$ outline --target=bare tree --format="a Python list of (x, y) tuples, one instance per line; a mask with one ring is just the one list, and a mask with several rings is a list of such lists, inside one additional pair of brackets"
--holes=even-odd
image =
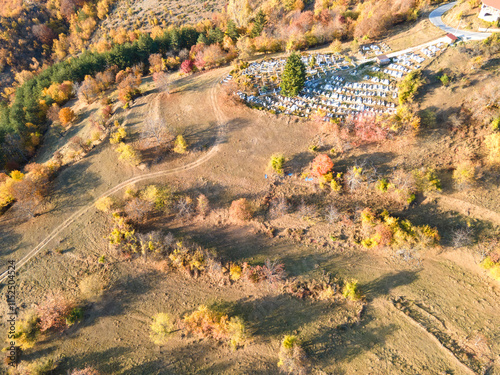
[(309, 219), (313, 219), (317, 216), (317, 212), (316, 207), (313, 206), (305, 203), (304, 199), (302, 199), (300, 204), (297, 209), (297, 214), (300, 218), (305, 220)]
[(467, 226), (463, 227), (462, 227), (455, 229), (452, 233), (452, 245), (457, 248), (470, 246), (473, 242), (473, 231), (471, 227)]
[(164, 72), (156, 72), (158, 73), (154, 73), (153, 77), (154, 83), (155, 81), (156, 86), (160, 92), (170, 93), (171, 82), (168, 74)]
[(269, 213), (271, 219), (275, 219), (287, 214), (290, 212), (290, 205), (287, 201), (283, 194), (277, 198), (278, 199), (272, 201)]
[(181, 218), (185, 218), (190, 216), (194, 213), (194, 208), (192, 200), (188, 197), (182, 197), (177, 201), (176, 206), (177, 213), (177, 217)]
[(347, 171), (344, 178), (347, 187), (348, 187), (350, 191), (355, 191), (361, 188), (364, 179), (363, 176), (363, 171), (361, 167), (354, 166)]
[(324, 217), (327, 222), (331, 224), (335, 223), (341, 219), (341, 216), (339, 210), (332, 204), (326, 208)]
[(154, 206), (153, 203), (139, 198), (133, 198), (126, 204), (125, 208), (125, 212), (130, 219), (135, 222), (140, 222), (145, 220), (145, 219), (150, 213), (152, 211)]
[(32, 218), (35, 216), (38, 209), (42, 203), (43, 198), (43, 194), (42, 187), (34, 181), (29, 176), (23, 180), (16, 183), (12, 186), (12, 194), (16, 201), (16, 208), (30, 218)]
[(173, 137), (167, 126), (166, 120), (157, 114), (153, 114), (144, 121), (141, 133), (141, 138), (144, 143), (146, 147), (152, 147), (159, 148), (167, 144), (168, 142), (173, 140)]

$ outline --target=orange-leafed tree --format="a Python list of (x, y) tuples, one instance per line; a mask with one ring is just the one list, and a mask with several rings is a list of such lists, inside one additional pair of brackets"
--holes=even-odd
[(59, 119), (60, 121), (63, 126), (66, 126), (76, 119), (76, 115), (72, 109), (70, 108), (62, 108), (59, 112)]
[(311, 168), (312, 172), (315, 176), (319, 177), (323, 176), (329, 172), (330, 172), (333, 167), (334, 163), (333, 162), (329, 156), (325, 154), (320, 154), (313, 160)]

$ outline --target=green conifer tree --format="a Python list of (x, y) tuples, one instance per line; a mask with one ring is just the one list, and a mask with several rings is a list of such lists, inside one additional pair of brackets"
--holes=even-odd
[(254, 20), (254, 24), (250, 33), (250, 37), (254, 38), (260, 35), (262, 32), (266, 23), (266, 17), (265, 13), (261, 10), (260, 9)]
[(297, 95), (301, 91), (304, 86), (306, 75), (306, 68), (299, 55), (293, 52), (288, 58), (283, 72), (281, 78), (281, 82), (280, 86), (282, 90), (281, 94), (285, 96), (292, 97)]

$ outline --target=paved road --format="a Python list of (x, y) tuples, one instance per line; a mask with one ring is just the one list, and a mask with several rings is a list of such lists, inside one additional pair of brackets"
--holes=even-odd
[(446, 32), (451, 33), (458, 37), (462, 38), (464, 40), (481, 40), (485, 39), (491, 35), (491, 33), (485, 32), (476, 32), (459, 29), (454, 28), (445, 24), (442, 20), (442, 15), (453, 7), (459, 2), (455, 1), (444, 5), (437, 8), (430, 13), (429, 18), (432, 24)]

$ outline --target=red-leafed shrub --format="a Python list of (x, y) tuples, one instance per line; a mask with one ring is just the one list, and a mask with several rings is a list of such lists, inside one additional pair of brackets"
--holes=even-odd
[(57, 330), (64, 330), (67, 326), (66, 319), (72, 310), (73, 306), (65, 296), (61, 293), (53, 292), (49, 292), (43, 302), (38, 306), (37, 311), (40, 321), (39, 325), (42, 332), (52, 329)]
[(181, 65), (180, 69), (182, 73), (188, 74), (192, 72), (193, 70), (194, 65), (193, 61), (188, 59), (189, 60), (185, 60)]
[(328, 155), (324, 154), (320, 154), (313, 160), (311, 168), (312, 172), (315, 176), (320, 177), (330, 172), (333, 167), (334, 163), (333, 162)]

